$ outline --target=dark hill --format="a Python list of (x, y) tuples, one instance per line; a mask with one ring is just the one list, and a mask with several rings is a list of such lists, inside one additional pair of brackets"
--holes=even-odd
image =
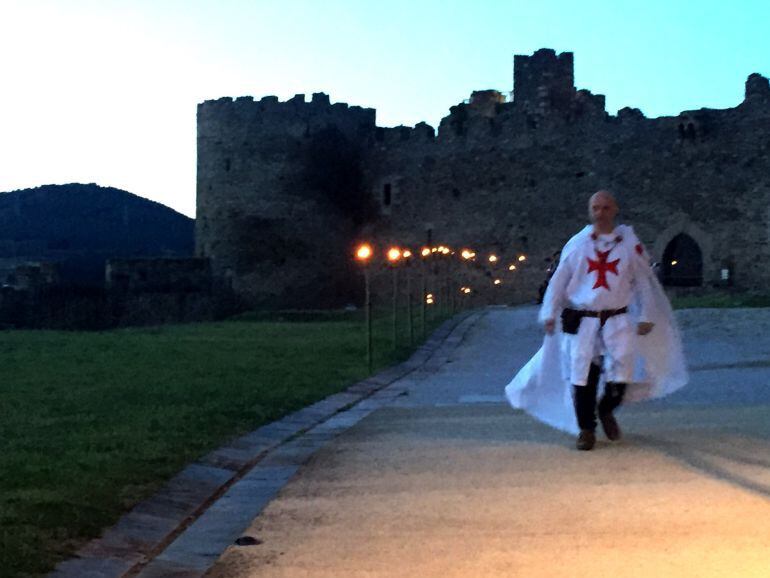
[(179, 257), (192, 256), (194, 249), (194, 220), (163, 205), (122, 190), (90, 184), (70, 184), (66, 185), (50, 185), (0, 194), (0, 258), (7, 268), (15, 262), (32, 261), (49, 261), (58, 263), (62, 279), (66, 284), (89, 285), (103, 284), (105, 260), (111, 258), (150, 257)]

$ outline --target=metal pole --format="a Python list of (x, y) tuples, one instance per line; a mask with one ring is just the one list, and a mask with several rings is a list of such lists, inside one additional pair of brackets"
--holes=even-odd
[(421, 332), (423, 341), (426, 337), (426, 263), (424, 258), (422, 264), (421, 287), (421, 292), (420, 296), (421, 304)]
[(443, 278), (444, 292), (444, 310), (445, 316), (449, 316), (451, 310), (450, 303), (451, 296), (450, 295), (449, 270), (450, 263), (447, 256), (444, 266), (444, 274)]
[(365, 313), (367, 337), (367, 362), (368, 374), (371, 375), (373, 370), (373, 358), (372, 335), (372, 309), (370, 283), (370, 275), (368, 266), (364, 266), (365, 288)]
[(407, 306), (408, 324), (409, 330), (410, 346), (414, 346), (414, 328), (412, 308), (412, 290), (411, 286), (412, 276), (411, 271), (407, 270), (406, 274), (407, 276)]
[(453, 305), (454, 295), (453, 286), (451, 264), (452, 266), (451, 257), (448, 257), (447, 268), (446, 272), (447, 302), (447, 311), (450, 316), (453, 312)]
[(397, 315), (398, 279), (397, 281), (398, 273), (398, 268), (394, 265), (392, 266), (393, 288), (392, 317), (392, 328), (393, 350), (397, 349)]
[(427, 309), (427, 315), (431, 320), (435, 320), (436, 313), (441, 304), (440, 285), (438, 274), (438, 268), (439, 264), (436, 256), (434, 257), (430, 269), (430, 276), (428, 280), (428, 287), (427, 292), (433, 296), (433, 303)]

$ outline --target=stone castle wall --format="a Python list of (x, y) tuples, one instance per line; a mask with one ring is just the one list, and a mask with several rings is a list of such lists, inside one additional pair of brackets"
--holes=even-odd
[[(350, 272), (333, 255), (363, 236), (385, 245), (443, 243), (458, 249), (469, 245), (479, 254), (477, 265), (467, 272), (479, 290), (490, 291), (493, 278), (502, 278), (503, 284), (494, 288), (505, 302), (530, 300), (543, 277), (546, 259), (586, 222), (587, 198), (600, 187), (614, 191), (622, 206), (622, 220), (633, 225), (655, 260), (660, 261), (673, 238), (682, 233), (694, 240), (702, 255), (703, 285), (721, 284), (724, 269), (729, 270), (730, 282), (741, 289), (764, 289), (770, 281), (770, 93), (767, 79), (755, 73), (747, 79), (745, 100), (733, 109), (686, 111), (675, 117), (646, 118), (637, 109), (623, 109), (614, 117), (604, 111), (604, 97), (574, 88), (572, 54), (542, 49), (531, 56), (515, 56), (514, 100), (509, 103), (493, 91), (476, 92), (468, 103), (453, 106), (436, 131), (422, 122), (415, 127), (377, 128), (372, 110), (333, 105), (318, 94), (311, 103), (220, 99), (199, 107), (198, 254), (211, 257), (215, 268), (232, 276), (237, 289), (280, 302), (296, 282), (312, 291), (309, 280), (334, 292), (333, 285)], [(307, 176), (308, 150), (317, 150), (313, 135), (326, 136), (330, 126), (338, 127), (343, 143), (355, 150), (356, 188), (370, 206), (363, 220), (355, 221), (318, 192), (318, 181)], [(309, 261), (291, 253), (292, 242), (306, 250), (326, 230), (331, 255), (317, 248)], [(490, 252), (503, 257), (495, 266), (481, 260)], [(514, 260), (521, 254), (528, 256), (524, 264)], [(515, 261), (516, 271), (506, 269)]]

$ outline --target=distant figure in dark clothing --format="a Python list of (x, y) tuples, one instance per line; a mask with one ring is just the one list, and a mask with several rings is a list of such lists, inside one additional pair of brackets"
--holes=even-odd
[(561, 251), (556, 251), (552, 256), (548, 267), (546, 271), (546, 278), (543, 282), (538, 289), (538, 298), (537, 303), (542, 304), (544, 295), (547, 289), (549, 282), (551, 278), (555, 272), (559, 264), (560, 259)]

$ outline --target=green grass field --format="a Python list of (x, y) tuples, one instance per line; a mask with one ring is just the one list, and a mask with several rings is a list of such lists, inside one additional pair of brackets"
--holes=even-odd
[[(0, 393), (0, 573), (3, 577), (42, 575), (138, 502), (147, 497), (185, 465), (235, 437), (340, 390), (366, 376), (364, 326), (360, 313), (249, 314), (227, 322), (99, 332), (0, 331), (1, 368)], [(375, 367), (382, 368), (409, 355), (408, 346), (392, 351), (390, 317), (378, 316), (374, 326)], [(443, 320), (437, 317), (428, 323), (431, 330)], [(404, 332), (400, 342), (409, 342)]]

